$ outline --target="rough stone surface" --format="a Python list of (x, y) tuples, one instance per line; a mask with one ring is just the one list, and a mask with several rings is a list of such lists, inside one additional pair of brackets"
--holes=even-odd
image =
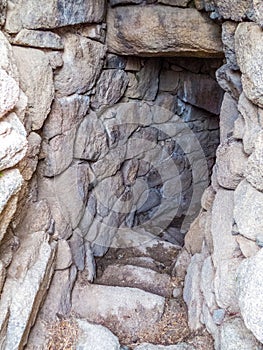
[(9, 170), (6, 170), (2, 172), (1, 171), (0, 182), (1, 193), (0, 200), (0, 214), (11, 197), (17, 193), (20, 189), (23, 181), (22, 177), (17, 169), (13, 169)]
[[(178, 55), (204, 57), (222, 57), (222, 47), (219, 27), (206, 17), (202, 15), (195, 9), (184, 9), (171, 7), (168, 12), (166, 7), (157, 5), (153, 7), (146, 7), (142, 8), (138, 6), (131, 6), (119, 7), (109, 10), (107, 20), (108, 30), (107, 41), (110, 51), (119, 54), (127, 55), (156, 56), (170, 55), (174, 56)], [(185, 26), (186, 20), (189, 25)]]
[(238, 25), (236, 22), (228, 21), (227, 21), (222, 24), (222, 35), (223, 47), (226, 58), (227, 64), (231, 66), (231, 68), (237, 70), (239, 69), (236, 58), (235, 49), (235, 37), (234, 37), (236, 29)]
[(121, 70), (116, 69), (109, 69), (103, 71), (96, 85), (96, 93), (92, 101), (91, 106), (96, 109), (104, 108), (114, 105), (123, 95), (125, 91), (128, 84), (128, 78), (125, 72)]
[(71, 95), (74, 93), (84, 93), (92, 89), (100, 73), (103, 63), (103, 59), (105, 55), (105, 48), (102, 44), (79, 35), (69, 33), (64, 36), (64, 45), (65, 47), (63, 55), (63, 59), (64, 63), (62, 68), (57, 71), (54, 77), (55, 89), (59, 97)]
[(253, 1), (254, 16), (256, 21), (262, 28), (263, 26), (263, 5), (261, 0), (253, 0)]
[(165, 297), (171, 297), (173, 290), (172, 282), (170, 276), (164, 273), (160, 274), (150, 269), (145, 268), (131, 265), (110, 265), (104, 270), (102, 277), (96, 280), (96, 283), (104, 285), (108, 285), (124, 287), (132, 287), (141, 289), (145, 291)]
[(27, 109), (25, 127), (29, 130), (39, 130), (42, 126), (49, 112), (54, 95), (53, 78), (52, 68), (49, 64), (49, 60), (42, 51), (36, 49), (19, 47), (15, 46), (13, 49), (20, 77), (20, 86), (21, 88), (28, 98), (28, 105), (31, 107)]
[(262, 30), (257, 24), (253, 23), (241, 23), (238, 27), (236, 32), (235, 39), (235, 43), (237, 59), (240, 69), (242, 73), (242, 81), (244, 92), (249, 99), (258, 106), (263, 107), (263, 78), (260, 72), (262, 71), (263, 67), (263, 48), (261, 44), (263, 36)]
[(245, 350), (249, 349), (254, 350), (259, 350), (263, 349), (263, 345), (259, 343), (250, 331), (246, 328), (242, 319), (238, 318), (233, 319), (228, 321), (223, 324), (221, 328), (220, 335), (220, 349), (223, 350), (237, 350), (235, 349)]
[(81, 286), (78, 282), (73, 289), (72, 302), (72, 310), (77, 313), (81, 317), (93, 322), (98, 322), (101, 324), (110, 328), (115, 327), (124, 334), (136, 336), (139, 331), (145, 331), (161, 318), (164, 308), (165, 298), (133, 288), (116, 287), (96, 285), (91, 285)]
[(233, 70), (230, 64), (225, 64), (216, 71), (216, 75), (217, 81), (221, 88), (227, 92), (236, 100), (238, 100), (240, 95), (241, 94), (243, 90), (242, 88), (241, 75), (240, 71)]
[(4, 169), (10, 168), (14, 166), (25, 156), (27, 149), (27, 144), (26, 133), (22, 124), (14, 113), (11, 113), (8, 117), (1, 120), (0, 123), (0, 171)]
[(117, 337), (106, 328), (100, 325), (91, 324), (84, 320), (76, 320), (79, 328), (80, 334), (79, 334), (76, 346), (76, 350), (83, 350), (81, 349), (90, 350), (120, 350), (120, 345)]
[(258, 190), (262, 192), (263, 192), (263, 180), (262, 182), (263, 176), (263, 131), (260, 131), (256, 139), (255, 144), (255, 149), (251, 156), (249, 157), (246, 169), (245, 170), (245, 176), (248, 182), (249, 182)]
[(47, 238), (43, 233), (39, 233), (38, 238), (32, 239), (32, 236), (28, 236), (19, 249), (13, 262), (9, 269), (8, 278), (6, 282), (2, 293), (0, 306), (1, 314), (0, 324), (2, 324), (3, 318), (6, 309), (9, 309), (5, 339), (5, 348), (10, 349), (23, 348), (26, 343), (30, 329), (34, 322), (41, 303), (50, 282), (53, 272), (53, 266), (56, 244), (49, 245)]
[(22, 46), (26, 46), (40, 48), (46, 48), (60, 50), (64, 48), (62, 40), (60, 36), (52, 32), (44, 31), (38, 31), (32, 30), (22, 29), (13, 40), (13, 44), (19, 45)]
[(58, 244), (56, 259), (56, 264), (55, 269), (58, 270), (62, 270), (66, 269), (70, 267), (72, 263), (72, 256), (69, 244), (68, 243), (66, 240), (60, 240), (59, 239)]
[(245, 260), (241, 265), (239, 269), (237, 278), (238, 288), (237, 288), (239, 307), (240, 305), (241, 314), (244, 320), (246, 326), (256, 337), (260, 342), (263, 342), (263, 338), (262, 329), (261, 325), (263, 321), (263, 314), (260, 305), (262, 304), (263, 298), (262, 293), (258, 292), (262, 289), (261, 288), (263, 281), (262, 267), (263, 255), (263, 251), (261, 250), (253, 257)]
[(239, 116), (239, 113), (237, 107), (237, 103), (235, 99), (233, 99), (229, 93), (225, 93), (224, 96), (220, 112), (220, 140), (222, 144), (227, 138), (233, 134), (234, 130), (234, 126), (235, 122)]
[(259, 245), (258, 247), (256, 243), (256, 242), (250, 240), (241, 235), (236, 236), (236, 240), (239, 245), (241, 251), (244, 256), (244, 257), (249, 258), (255, 255), (260, 249)]
[(224, 18), (225, 19), (231, 19), (234, 21), (240, 21), (251, 15), (252, 5), (252, 1), (250, 0), (231, 0), (230, 2), (222, 0), (213, 0), (212, 3), (215, 7), (215, 11), (219, 16)]
[(34, 132), (31, 132), (27, 138), (28, 146), (27, 151), (25, 156), (19, 163), (19, 168), (24, 180), (29, 181), (32, 177), (37, 167), (38, 161), (38, 156), (40, 151), (41, 143), (42, 139), (41, 139), (40, 135)]
[(2, 118), (7, 112), (13, 108), (18, 101), (19, 93), (19, 87), (15, 80), (2, 69), (0, 67), (0, 92), (1, 90), (0, 97), (0, 118)]
[(217, 155), (216, 167), (217, 179), (219, 183), (223, 188), (230, 189), (235, 189), (244, 177), (244, 173), (247, 163), (247, 157), (243, 150), (243, 145), (241, 142), (237, 142), (230, 139), (223, 143), (218, 147), (216, 155)]
[[(262, 216), (263, 208), (263, 193), (258, 191), (251, 185), (245, 180), (243, 180), (236, 189), (235, 193), (235, 197), (234, 218), (238, 228), (239, 233), (249, 239), (256, 240), (256, 237), (262, 233), (263, 227), (263, 220)], [(247, 214), (249, 209), (249, 216)]]
[(166, 346), (160, 345), (148, 344), (144, 343), (136, 347), (135, 350), (194, 350), (194, 348), (193, 346), (186, 343), (181, 343), (174, 345)]
[(15, 33), (24, 28), (30, 29), (47, 28), (53, 28), (84, 23), (100, 22), (103, 18), (105, 9), (104, 6), (105, 2), (102, 0), (92, 1), (88, 3), (83, 0), (76, 1), (72, 0), (66, 2), (53, 0), (48, 2), (41, 0), (40, 2), (36, 3), (30, 0), (22, 1), (19, 0), (14, 3), (13, 7), (9, 9), (7, 16), (5, 28), (8, 32)]
[[(0, 49), (1, 53), (0, 62), (0, 67), (4, 70), (14, 79), (18, 82), (19, 81), (17, 69), (16, 64), (14, 59), (12, 47), (6, 37), (3, 33), (4, 32), (0, 31)], [(0, 5), (1, 7), (1, 3), (0, 1)]]

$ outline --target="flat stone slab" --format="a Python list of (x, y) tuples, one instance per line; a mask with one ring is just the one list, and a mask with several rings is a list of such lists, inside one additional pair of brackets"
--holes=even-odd
[(191, 8), (179, 8), (157, 5), (153, 6), (122, 6), (108, 10), (107, 25), (108, 30), (107, 37), (107, 43), (110, 51), (122, 55), (157, 56), (178, 56), (211, 57), (223, 57), (220, 27), (211, 20), (205, 15), (201, 14), (198, 10)]
[(98, 283), (103, 285), (107, 285), (138, 288), (145, 291), (159, 295), (165, 297), (172, 297), (173, 288), (171, 279), (169, 275), (164, 273), (162, 274), (147, 268), (140, 267), (131, 265), (124, 265), (116, 264), (114, 265), (109, 265), (104, 272), (101, 278), (96, 281)]
[(151, 329), (160, 320), (164, 310), (165, 299), (163, 297), (134, 288), (122, 287), (116, 287), (101, 285), (82, 285), (79, 280), (73, 289), (72, 298), (72, 312), (76, 313), (79, 317), (83, 318), (91, 322), (98, 323), (107, 327), (115, 334), (118, 329), (118, 333), (122, 333), (125, 337), (135, 336), (139, 333)]

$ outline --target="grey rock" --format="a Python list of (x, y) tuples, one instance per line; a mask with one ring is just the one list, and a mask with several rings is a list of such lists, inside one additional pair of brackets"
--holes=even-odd
[(160, 62), (158, 59), (151, 59), (143, 63), (145, 64), (139, 72), (132, 75), (132, 73), (129, 74), (130, 81), (129, 82), (128, 88), (125, 94), (126, 97), (133, 98), (142, 99), (151, 101), (155, 99), (158, 91), (159, 80)]
[(0, 118), (1, 118), (9, 111), (13, 109), (15, 105), (18, 101), (19, 93), (19, 87), (15, 80), (2, 69), (0, 67), (0, 91), (1, 89), (0, 98)]
[(74, 149), (74, 157), (78, 159), (83, 159), (92, 161), (96, 161), (99, 157), (104, 157), (108, 150), (106, 133), (105, 133), (103, 125), (94, 112), (90, 112), (83, 121), (80, 125), (77, 132), (75, 144)]
[(212, 186), (209, 186), (204, 192), (201, 199), (201, 204), (203, 209), (207, 211), (211, 209), (215, 198), (215, 194), (216, 194)]
[(200, 288), (201, 271), (203, 263), (205, 257), (201, 254), (196, 253), (192, 258), (187, 270), (187, 274), (185, 279), (183, 297), (188, 307), (188, 325), (191, 330), (199, 330), (202, 326), (200, 320), (201, 313), (202, 309), (203, 297)]
[(171, 297), (173, 289), (172, 283), (171, 279), (169, 275), (164, 273), (161, 274), (152, 270), (147, 268), (130, 265), (109, 265), (103, 273), (102, 277), (96, 280), (96, 283), (104, 285), (108, 285), (124, 287), (129, 287), (142, 289), (142, 290), (165, 297)]
[(39, 134), (35, 133), (36, 132), (31, 132), (27, 138), (28, 143), (28, 147), (27, 152), (25, 156), (19, 163), (19, 168), (22, 175), (25, 180), (28, 181), (31, 179), (37, 167), (39, 154), (42, 140)]
[(85, 93), (93, 88), (103, 66), (103, 59), (105, 55), (105, 48), (103, 44), (89, 39), (79, 35), (69, 33), (64, 35), (64, 45), (65, 47), (63, 55), (63, 59), (64, 63), (62, 68), (57, 71), (54, 77), (55, 90), (57, 91), (57, 96), (61, 97), (71, 95), (75, 93)]
[(1, 0), (0, 3), (0, 26), (4, 25), (6, 17), (7, 7), (7, 0)]
[(254, 151), (250, 157), (249, 157), (245, 171), (245, 176), (248, 182), (252, 184), (256, 189), (262, 192), (263, 192), (263, 180), (262, 182), (263, 176), (262, 158), (263, 140), (263, 131), (260, 131), (257, 136), (255, 143), (255, 147)]
[(49, 65), (49, 61), (45, 54), (41, 50), (14, 46), (13, 49), (18, 68), (20, 79), (20, 86), (21, 88), (28, 98), (28, 104), (30, 107), (26, 113), (26, 120), (25, 124), (27, 130), (40, 130), (50, 111), (52, 101), (54, 96), (53, 75), (51, 66)]
[(215, 0), (212, 2), (215, 6), (216, 11), (219, 15), (219, 16), (224, 18), (225, 19), (231, 19), (234, 21), (242, 21), (242, 19), (244, 19), (248, 16), (250, 16), (250, 13), (252, 9), (252, 1), (250, 0), (235, 0), (226, 3), (224, 0)]
[(62, 40), (60, 36), (52, 32), (45, 31), (41, 31), (22, 29), (16, 36), (13, 40), (13, 44), (22, 46), (26, 46), (40, 48), (47, 48), (51, 49), (62, 50), (64, 46)]
[(235, 100), (239, 100), (238, 99), (243, 90), (242, 87), (241, 76), (240, 72), (232, 69), (231, 65), (225, 64), (216, 71), (216, 76), (218, 83), (222, 89), (229, 93)]
[(26, 132), (22, 124), (18, 118), (15, 113), (11, 113), (8, 117), (2, 118), (0, 122), (0, 171), (4, 169), (10, 168), (15, 166), (18, 162), (22, 160), (26, 154), (27, 150), (27, 145)]
[(213, 319), (215, 323), (215, 324), (220, 325), (223, 323), (226, 313), (225, 309), (217, 309), (213, 311)]
[(238, 104), (238, 108), (244, 120), (244, 125), (242, 137), (243, 142), (244, 146), (244, 150), (247, 154), (251, 154), (255, 147), (255, 143), (258, 133), (262, 130), (263, 124), (263, 112), (261, 108), (257, 108), (257, 106), (250, 102), (246, 97), (244, 93), (242, 93), (239, 100)]
[(21, 245), (10, 267), (10, 271), (8, 279), (5, 284), (1, 297), (0, 312), (1, 316), (0, 323), (2, 325), (4, 315), (6, 314), (5, 310), (9, 308), (9, 313), (7, 323), (7, 328), (5, 332), (5, 349), (23, 348), (26, 343), (30, 329), (33, 325), (34, 321), (52, 277), (54, 268), (54, 263), (56, 246), (55, 242), (49, 245), (46, 235), (40, 232), (37, 237), (32, 238), (32, 236), (28, 236)]
[(100, 42), (103, 43), (105, 42), (105, 25), (104, 23), (102, 24), (94, 24), (84, 25), (79, 28), (78, 28), (77, 32), (83, 36)]
[(106, 59), (106, 61), (104, 65), (104, 68), (109, 69), (125, 69), (126, 66), (128, 61), (127, 62), (127, 58), (123, 57), (113, 54), (107, 54)]
[(117, 69), (108, 69), (103, 71), (99, 79), (96, 84), (96, 94), (92, 99), (91, 106), (95, 109), (99, 109), (111, 106), (118, 102), (123, 95), (125, 91), (128, 84), (128, 79), (127, 75), (124, 71)]
[[(239, 114), (237, 106), (237, 102), (229, 93), (225, 93), (224, 96), (220, 112), (220, 140), (222, 144), (230, 135), (234, 133), (234, 124), (237, 119), (239, 116)], [(233, 136), (236, 137), (236, 135)]]
[(8, 32), (15, 33), (19, 31), (23, 28), (31, 29), (46, 28), (53, 28), (85, 23), (101, 22), (104, 16), (105, 4), (104, 0), (93, 1), (88, 4), (83, 0), (77, 2), (71, 0), (66, 3), (59, 1), (52, 0), (47, 5), (46, 1), (42, 0), (36, 4), (30, 0), (24, 1), (16, 1), (13, 7), (8, 11), (5, 28)]
[(262, 284), (263, 278), (261, 266), (263, 257), (263, 252), (261, 249), (255, 256), (245, 260), (240, 266), (237, 277), (237, 288), (238, 300), (241, 312), (243, 318), (246, 326), (254, 335), (261, 343), (263, 341), (261, 323), (262, 325), (263, 316), (260, 307), (262, 300), (262, 295), (259, 291)]
[[(245, 180), (243, 180), (236, 189), (235, 193), (235, 197), (234, 218), (239, 230), (239, 233), (249, 239), (254, 240), (256, 239), (257, 235), (261, 234), (263, 227), (262, 213), (263, 207), (263, 193), (258, 191), (249, 183)], [(247, 214), (249, 209), (249, 216)]]
[(1, 197), (0, 204), (0, 213), (1, 213), (11, 197), (15, 195), (20, 189), (23, 181), (22, 177), (17, 169), (9, 169), (11, 170), (6, 170), (1, 173), (0, 181), (1, 187), (1, 194), (0, 199)]
[(188, 5), (190, 1), (188, 0), (158, 0), (158, 3), (164, 4), (166, 5), (182, 7), (187, 7), (187, 5)]
[(242, 73), (242, 83), (244, 92), (249, 99), (255, 104), (263, 108), (263, 79), (259, 72), (263, 69), (263, 49), (260, 43), (263, 37), (262, 30), (257, 24), (253, 23), (241, 23), (238, 27), (236, 32), (235, 39), (235, 43), (237, 59), (240, 69)]
[[(207, 17), (202, 15), (195, 9), (187, 9), (170, 7), (168, 13), (166, 8), (160, 5), (145, 7), (142, 11), (140, 6), (123, 6), (117, 7), (108, 11), (107, 24), (108, 28), (107, 43), (111, 52), (123, 55), (158, 56), (171, 55), (175, 56), (178, 55), (204, 57), (222, 57), (222, 47), (219, 27), (215, 24)], [(192, 27), (185, 29), (185, 19), (190, 23)], [(165, 21), (160, 20), (164, 17)]]
[(69, 245), (71, 252), (73, 261), (79, 271), (83, 271), (85, 266), (85, 250), (84, 241), (80, 230), (79, 229), (75, 229), (77, 230), (74, 230), (73, 234), (69, 241)]
[(83, 320), (78, 319), (77, 322), (79, 329), (79, 334), (76, 345), (76, 350), (83, 350), (81, 349), (90, 350), (120, 350), (120, 345), (117, 337), (106, 328), (100, 325), (93, 324)]
[(58, 243), (56, 258), (56, 264), (55, 269), (58, 270), (62, 270), (66, 269), (71, 266), (72, 262), (72, 257), (71, 250), (69, 244), (66, 240), (59, 240)]
[(262, 27), (263, 25), (263, 16), (262, 18), (263, 9), (261, 0), (253, 0), (254, 17), (257, 23)]
[(249, 349), (254, 350), (259, 350), (263, 348), (262, 344), (260, 344), (249, 330), (245, 326), (241, 318), (235, 318), (228, 321), (223, 324), (221, 328), (220, 337), (220, 349), (225, 350), (237, 350), (235, 349), (245, 350)]
[[(251, 241), (252, 240), (248, 239), (241, 235), (236, 236), (236, 240), (239, 245), (241, 251), (244, 256), (244, 257), (249, 258), (255, 255), (261, 249), (257, 245), (258, 242)], [(259, 236), (256, 237), (256, 241), (260, 238), (259, 237)]]
[(239, 68), (237, 62), (235, 51), (235, 32), (238, 25), (236, 22), (228, 21), (227, 21), (222, 24), (222, 35), (223, 47), (226, 58), (227, 64), (232, 68), (230, 69), (238, 70)]
[(145, 331), (154, 325), (161, 317), (164, 310), (164, 306), (165, 298), (133, 288), (121, 287), (115, 287), (96, 285), (91, 285), (81, 286), (78, 282), (73, 289), (72, 300), (72, 311), (76, 312), (81, 317), (86, 319), (91, 322), (98, 322), (110, 328), (118, 329), (118, 331), (127, 336), (136, 336), (139, 331)]
[(247, 156), (243, 150), (243, 146), (242, 142), (237, 142), (233, 139), (229, 139), (223, 143), (221, 143), (217, 150), (216, 154), (217, 158), (216, 165), (217, 179), (219, 183), (223, 188), (230, 189), (235, 189), (244, 177), (244, 172), (247, 165)]
[(191, 256), (190, 253), (188, 253), (186, 249), (183, 249), (178, 255), (173, 269), (172, 271), (172, 275), (182, 279), (184, 278), (187, 272), (187, 269), (189, 265), (191, 260)]
[(160, 82), (159, 89), (160, 91), (171, 92), (175, 93), (179, 90), (180, 75), (179, 73), (173, 70), (162, 70), (160, 76)]
[(201, 290), (203, 294), (205, 302), (210, 310), (212, 310), (215, 306), (215, 296), (214, 283), (215, 271), (212, 260), (211, 255), (204, 260), (204, 261), (201, 272), (201, 282), (200, 287), (201, 285)]
[(194, 350), (194, 348), (193, 346), (186, 343), (179, 343), (175, 345), (164, 346), (162, 345), (158, 345), (143, 343), (135, 348), (135, 350)]
[[(6, 37), (2, 31), (0, 31), (0, 49), (1, 53), (0, 62), (0, 68), (4, 70), (7, 73), (18, 83), (19, 80), (18, 75), (16, 64), (13, 53), (13, 49), (11, 45)], [(2, 1), (0, 5), (1, 6)], [(10, 97), (11, 99), (11, 94)]]

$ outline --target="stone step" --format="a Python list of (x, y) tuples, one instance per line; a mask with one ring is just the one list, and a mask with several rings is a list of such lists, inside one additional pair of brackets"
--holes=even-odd
[(138, 288), (145, 291), (165, 297), (170, 297), (172, 296), (174, 285), (173, 287), (172, 278), (168, 274), (164, 273), (162, 274), (152, 270), (152, 269), (130, 265), (113, 264), (115, 265), (109, 265), (104, 272), (101, 278), (98, 279), (94, 282), (103, 285)]
[(78, 280), (72, 292), (72, 312), (78, 316), (91, 322), (98, 323), (108, 328), (119, 337), (129, 339), (136, 338), (138, 333), (151, 329), (161, 318), (163, 314), (165, 305), (165, 298), (158, 295), (149, 293), (136, 288), (118, 287), (99, 285), (84, 284)]

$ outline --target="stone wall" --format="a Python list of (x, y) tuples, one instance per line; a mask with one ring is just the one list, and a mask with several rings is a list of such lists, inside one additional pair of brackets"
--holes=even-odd
[[(181, 258), (191, 260), (186, 276), (184, 296), (189, 309), (189, 324), (194, 331), (204, 324), (215, 339), (215, 349), (229, 349), (229, 338), (235, 343), (242, 340), (244, 349), (261, 349), (254, 337), (263, 342), (260, 332), (261, 314), (256, 310), (258, 298), (256, 286), (260, 279), (262, 221), (260, 215), (262, 211), (262, 62), (260, 1), (238, 1), (226, 6), (225, 1), (162, 0), (155, 4), (145, 4), (141, 1), (113, 1), (108, 5), (103, 1), (84, 2), (38, 1), (37, 5), (30, 0), (0, 1), (1, 92), (0, 123), (0, 241), (1, 298), (0, 307), (0, 347), (6, 349), (23, 349), (52, 279), (52, 287), (28, 348), (35, 348), (34, 339), (39, 340), (39, 330), (57, 314), (66, 316), (70, 311), (71, 292), (78, 272), (82, 271), (89, 282), (95, 277), (94, 256), (102, 256), (109, 247), (125, 247), (122, 235), (128, 232), (151, 232), (166, 240), (182, 245), (185, 233), (199, 212), (202, 193), (207, 188), (219, 140), (218, 117), (220, 113), (220, 143), (211, 183), (202, 198), (202, 209), (187, 235)], [(220, 25), (211, 19), (222, 20), (222, 49)], [(220, 69), (224, 49), (226, 62)], [(215, 83), (215, 71), (220, 87)], [(243, 20), (255, 21), (237, 24)], [(177, 268), (179, 274), (180, 259)]]
[(184, 297), (189, 309), (189, 323), (192, 329), (198, 329), (204, 324), (214, 338), (216, 349), (261, 349), (262, 345), (255, 340), (263, 341), (261, 329), (262, 321), (262, 314), (260, 310), (262, 277), (260, 271), (260, 265), (262, 261), (262, 212), (263, 207), (262, 184), (262, 129), (263, 123), (262, 98), (262, 70), (263, 66), (262, 55), (263, 51), (262, 44), (262, 5), (260, 1), (235, 1), (227, 3), (226, 1), (200, 1), (200, 9), (211, 11), (211, 18), (222, 18), (222, 38), (226, 60), (225, 64), (217, 72), (217, 80), (225, 92), (220, 115), (220, 145), (217, 150), (217, 159), (213, 171), (211, 186), (205, 192), (202, 198), (202, 210), (192, 225), (186, 237), (185, 250), (182, 257), (190, 253), (191, 260), (185, 280)]

